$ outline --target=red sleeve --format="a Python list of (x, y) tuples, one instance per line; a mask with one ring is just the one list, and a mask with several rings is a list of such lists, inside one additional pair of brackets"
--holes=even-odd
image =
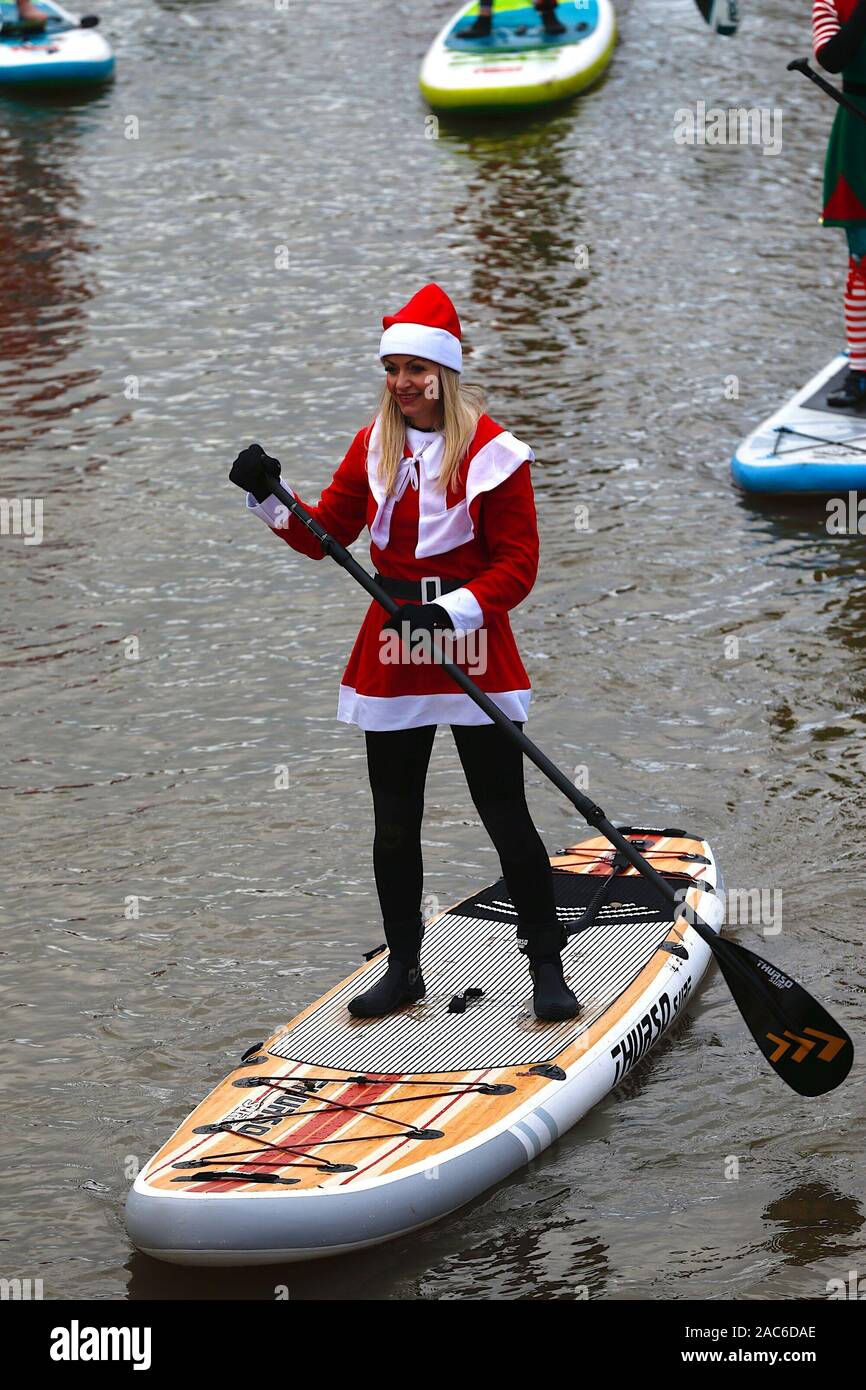
[[(351, 545), (367, 523), (368, 482), (366, 468), (366, 447), (364, 441), (367, 432), (365, 428), (356, 437), (323, 493), (318, 504), (311, 506), (296, 494), (297, 498), (326, 531), (344, 546)], [(272, 528), (277, 535), (297, 551), (317, 560), (323, 558), (324, 553), (318, 539), (296, 518), (289, 514), (287, 527)]]
[(517, 606), (532, 589), (537, 575), (539, 548), (536, 514), (529, 462), (524, 462), (508, 478), (481, 498), (480, 534), (489, 556), (489, 563), (481, 575), (466, 585), (474, 595), (483, 610), (485, 623), (490, 613), (508, 611)]
[(816, 58), (827, 43), (839, 33), (841, 22), (834, 0), (813, 0), (812, 29), (812, 41), (813, 53)]

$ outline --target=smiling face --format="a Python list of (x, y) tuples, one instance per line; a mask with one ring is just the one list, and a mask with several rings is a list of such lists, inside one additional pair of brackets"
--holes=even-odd
[(403, 354), (392, 354), (383, 359), (388, 390), (398, 405), (408, 425), (423, 429), (435, 428), (441, 425), (442, 416), (440, 404), (440, 365), (428, 360)]

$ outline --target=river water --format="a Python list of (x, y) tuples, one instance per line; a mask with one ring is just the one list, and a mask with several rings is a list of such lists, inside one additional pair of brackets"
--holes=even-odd
[[(514, 620), (536, 691), (529, 732), (567, 771), (588, 766), (590, 793), (620, 821), (685, 824), (712, 839), (730, 887), (762, 890), (773, 917), (730, 930), (787, 968), (862, 1034), (865, 659), (864, 537), (827, 535), (823, 506), (755, 505), (731, 488), (727, 461), (740, 436), (839, 350), (843, 235), (818, 229), (821, 159), (832, 111), (785, 63), (808, 50), (808, 7), (793, 21), (789, 0), (749, 6), (737, 40), (711, 39), (688, 0), (620, 0), (620, 43), (606, 79), (588, 96), (543, 118), (430, 123), (415, 86), (419, 61), (454, 0), (348, 0), (342, 7), (290, 4), (288, 16), (239, 0), (132, 0), (103, 9), (119, 65), (113, 89), (93, 99), (46, 103), (0, 98), (0, 183), (5, 249), (0, 291), (2, 494), (44, 499), (43, 544), (3, 535), (2, 688), (3, 965), (7, 1104), (4, 1276), (42, 1277), (46, 1298), (268, 1297), (281, 1279), (298, 1299), (826, 1298), (827, 1281), (863, 1264), (864, 1119), (859, 1074), (823, 1100), (798, 1100), (765, 1067), (716, 973), (685, 1020), (630, 1080), (537, 1162), (446, 1223), (362, 1256), (285, 1271), (203, 1273), (160, 1266), (131, 1250), (121, 1220), (128, 1177), (246, 1049), (348, 972), (379, 934), (370, 866), (370, 813), (360, 732), (334, 721), (337, 682), (366, 601), (334, 567), (296, 559), (250, 518), (225, 473), (240, 443), (261, 440), (304, 496), (315, 497), (376, 400), (378, 319), (431, 277), (446, 285), (464, 317), (470, 377), (486, 386), (492, 415), (532, 444), (544, 559), (538, 584)], [(446, 731), (434, 749), (424, 833), (428, 891), (450, 902), (497, 874)], [(675, 111), (701, 102), (782, 110), (783, 151), (676, 145)], [(569, 805), (531, 768), (530, 801), (551, 853), (584, 834)], [(289, 790), (273, 790), (278, 763), (290, 767)]]

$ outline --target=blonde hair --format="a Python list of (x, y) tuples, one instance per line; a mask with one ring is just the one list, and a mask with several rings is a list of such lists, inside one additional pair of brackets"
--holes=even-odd
[[(484, 398), (480, 388), (463, 382), (459, 373), (445, 366), (440, 366), (440, 411), (444, 433), (444, 453), (438, 481), (443, 491), (456, 486), (458, 472), (484, 410)], [(404, 453), (406, 422), (397, 402), (385, 384), (380, 400), (377, 415), (380, 431), (380, 448), (379, 477), (385, 486), (386, 496), (392, 495)], [(373, 425), (367, 435), (368, 444)]]

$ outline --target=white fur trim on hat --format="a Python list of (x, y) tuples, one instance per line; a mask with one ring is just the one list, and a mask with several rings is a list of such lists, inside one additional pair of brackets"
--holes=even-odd
[(425, 325), (399, 322), (393, 324), (384, 331), (380, 342), (379, 359), (392, 354), (405, 354), (420, 357), (450, 368), (458, 373), (462, 371), (462, 348), (459, 339), (446, 330)]

